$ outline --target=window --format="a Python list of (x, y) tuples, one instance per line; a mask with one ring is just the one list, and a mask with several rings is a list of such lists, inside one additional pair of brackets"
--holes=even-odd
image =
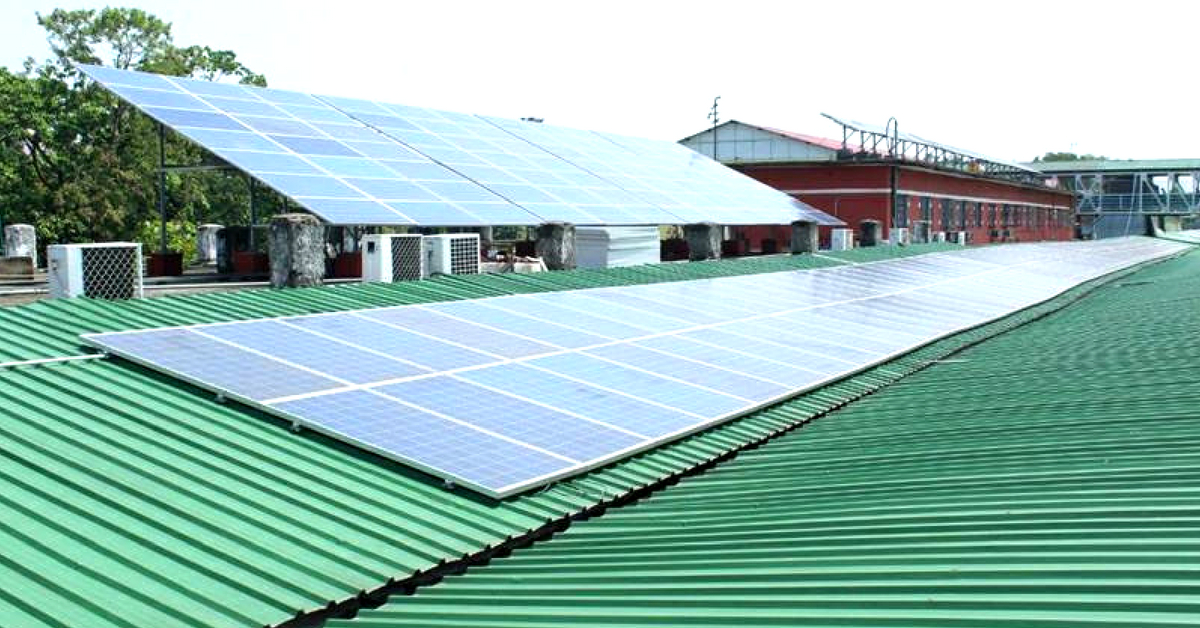
[(920, 198), (920, 210), (921, 220), (928, 222), (932, 221), (932, 199), (926, 196)]
[(898, 228), (904, 228), (908, 227), (908, 206), (909, 208), (908, 197), (905, 195), (898, 194), (894, 197), (893, 218), (893, 225)]

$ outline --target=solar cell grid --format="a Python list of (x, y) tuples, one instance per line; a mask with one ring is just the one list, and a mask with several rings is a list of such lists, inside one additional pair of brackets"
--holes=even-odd
[(1076, 282), (1114, 268), (1178, 251), (1183, 244), (1142, 239), (1092, 243), (1009, 246), (1007, 256), (966, 251), (855, 266), (656, 285), (543, 294), (86, 336), (91, 344), (498, 498), (565, 477), (768, 404), (932, 340), (1052, 296)]
[[(407, 202), (434, 202), (459, 224), (536, 224), (542, 221), (536, 216), (504, 200), (449, 169), (408, 148), (312, 96), (262, 88), (254, 88), (171, 77), (163, 77), (85, 66), (84, 72), (152, 116), (333, 223), (414, 224), (420, 222), (403, 212)], [(429, 207), (417, 206), (416, 214), (427, 214)], [(142, 82), (142, 87), (126, 85), (130, 82)], [(247, 158), (249, 152), (260, 153)]]

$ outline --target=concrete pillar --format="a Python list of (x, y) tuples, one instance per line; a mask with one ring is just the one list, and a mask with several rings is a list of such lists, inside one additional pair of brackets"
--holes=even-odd
[(548, 270), (571, 270), (576, 268), (576, 229), (573, 224), (561, 222), (550, 222), (538, 226), (535, 250), (538, 257), (542, 259)]
[(923, 220), (921, 221), (913, 221), (912, 225), (911, 238), (912, 243), (917, 244), (922, 244), (930, 242), (930, 226), (928, 222)]
[(722, 230), (720, 226), (714, 223), (695, 223), (684, 226), (684, 235), (689, 247), (689, 259), (693, 261), (720, 259), (721, 255), (721, 244)]
[(4, 257), (26, 257), (30, 258), (34, 267), (38, 266), (36, 232), (32, 225), (24, 224), (11, 224), (4, 227)]
[(790, 252), (794, 254), (805, 253), (815, 253), (818, 249), (818, 227), (816, 223), (811, 221), (796, 221), (791, 224)]
[(273, 288), (312, 286), (322, 284), (325, 270), (325, 227), (316, 217), (309, 214), (281, 214), (272, 218), (269, 227), (268, 247), (271, 271), (271, 284)]
[(197, 227), (196, 241), (197, 245), (197, 263), (209, 266), (216, 265), (218, 257), (218, 233), (225, 227), (217, 224), (202, 224)]
[(853, 230), (845, 228), (838, 228), (831, 231), (831, 250), (836, 251), (849, 250), (853, 248)]
[(860, 242), (861, 246), (866, 247), (875, 246), (879, 244), (881, 237), (882, 224), (879, 220), (867, 219), (860, 222)]

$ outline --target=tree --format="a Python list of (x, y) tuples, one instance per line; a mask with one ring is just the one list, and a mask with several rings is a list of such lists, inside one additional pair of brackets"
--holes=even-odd
[[(129, 239), (144, 231), (145, 222), (157, 220), (158, 127), (154, 122), (83, 77), (72, 65), (76, 62), (212, 80), (231, 80), (265, 87), (266, 79), (243, 65), (232, 51), (174, 44), (170, 24), (140, 9), (108, 8), (96, 10), (56, 10), (46, 15), (37, 14), (37, 23), (46, 30), (53, 57), (40, 63), (29, 57), (19, 71), (0, 70), (0, 222), (29, 222), (36, 226), (42, 243)], [(243, 223), (249, 202), (246, 179), (221, 172), (208, 173), (169, 176), (168, 183), (168, 214), (183, 222), (204, 219)], [(166, 143), (167, 163), (193, 164), (216, 159), (192, 144), (171, 135)]]
[(1080, 161), (1108, 160), (1106, 156), (1088, 154), (1078, 155), (1071, 152), (1048, 152), (1040, 157), (1035, 157), (1034, 162), (1051, 162)]

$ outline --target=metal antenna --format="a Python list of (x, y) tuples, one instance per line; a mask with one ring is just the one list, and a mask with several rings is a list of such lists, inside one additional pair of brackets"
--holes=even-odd
[(722, 96), (715, 96), (711, 109), (706, 117), (712, 121), (713, 153), (713, 159), (717, 160), (717, 128), (719, 121), (718, 103), (721, 97)]
[[(885, 136), (887, 136), (889, 147), (889, 153), (891, 157), (897, 157), (896, 152), (897, 146), (899, 142), (898, 133), (898, 120), (894, 117), (890, 117), (885, 126)], [(889, 128), (891, 131), (890, 135), (888, 132)]]

